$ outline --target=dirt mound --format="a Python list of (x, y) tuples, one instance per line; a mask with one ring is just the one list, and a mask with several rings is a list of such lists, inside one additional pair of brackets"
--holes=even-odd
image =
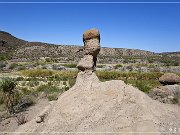
[(49, 112), (47, 117), (43, 120), (45, 122), (37, 123), (35, 119), (19, 127), (19, 129), (15, 132), (21, 132), (23, 135), (26, 132), (34, 132), (35, 135), (37, 132), (52, 133), (64, 133), (74, 132), (78, 133), (83, 132), (94, 133), (98, 133), (102, 132), (102, 134), (106, 132), (112, 133), (123, 132), (128, 134), (128, 132), (141, 132), (145, 135), (145, 132), (156, 132), (157, 134), (161, 134), (158, 132), (169, 132), (170, 128), (178, 127), (180, 124), (179, 117), (180, 119), (180, 109), (178, 106), (163, 104), (150, 98), (145, 94), (139, 90), (129, 85), (126, 85), (123, 81), (117, 80), (110, 81), (104, 82), (100, 82), (95, 74), (91, 71), (79, 72), (76, 83), (71, 89), (61, 95), (54, 106)]

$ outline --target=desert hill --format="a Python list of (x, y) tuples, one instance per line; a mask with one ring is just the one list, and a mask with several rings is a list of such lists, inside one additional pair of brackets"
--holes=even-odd
[[(38, 42), (30, 42), (17, 38), (14, 36), (6, 32), (2, 31), (0, 31), (0, 53), (3, 54), (7, 55), (8, 53), (9, 58), (12, 59), (19, 61), (26, 60), (31, 60), (38, 59), (41, 57), (47, 57), (56, 58), (60, 61), (67, 61), (76, 62), (82, 57), (83, 53), (82, 51), (78, 51), (83, 49), (82, 46), (78, 45), (58, 45), (46, 43)], [(139, 59), (144, 59), (144, 57), (153, 57), (152, 59), (156, 58), (157, 57), (161, 57), (165, 55), (167, 57), (171, 56), (173, 58), (171, 59), (176, 59), (180, 57), (180, 52), (162, 53), (156, 53), (148, 51), (135, 49), (117, 48), (102, 48), (98, 57), (100, 63), (106, 63), (110, 62), (115, 63), (122, 62), (122, 58)]]

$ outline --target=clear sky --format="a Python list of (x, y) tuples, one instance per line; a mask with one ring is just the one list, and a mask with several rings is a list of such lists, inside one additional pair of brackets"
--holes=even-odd
[[(82, 45), (82, 35), (85, 30), (92, 28), (98, 28), (101, 33), (101, 44), (103, 47), (124, 48), (147, 50), (157, 52), (180, 51), (180, 5), (180, 0), (169, 0), (169, 2), (179, 2), (179, 3), (63, 3), (7, 3), (0, 3), (0, 30), (6, 31), (19, 38), (30, 41), (36, 41), (59, 44)], [(157, 2), (157, 0), (145, 0), (143, 2)], [(137, 2), (137, 0), (124, 0), (126, 2)], [(96, 1), (103, 2), (108, 2), (108, 0), (93, 0)], [(160, 2), (168, 2), (168, 0), (158, 0)], [(16, 0), (3, 0), (6, 2), (8, 1), (15, 2)], [(72, 2), (78, 1), (76, 0), (68, 0)], [(113, 0), (115, 2), (123, 0)], [(32, 2), (37, 0), (28, 0)], [(48, 1), (46, 0), (38, 0), (40, 1)], [(54, 2), (59, 0), (53, 0)], [(83, 0), (78, 0), (79, 2)], [(138, 0), (140, 2), (143, 0)], [(22, 0), (17, 1), (21, 2)]]

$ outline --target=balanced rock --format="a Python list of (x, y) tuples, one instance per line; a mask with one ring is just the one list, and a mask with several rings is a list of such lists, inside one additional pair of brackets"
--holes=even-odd
[(90, 70), (94, 71), (96, 66), (97, 56), (100, 50), (100, 34), (98, 30), (96, 29), (93, 29), (85, 31), (83, 35), (84, 49), (84, 56), (79, 62), (77, 65), (77, 68), (82, 71), (89, 70)]
[(100, 48), (100, 34), (98, 30), (96, 29), (90, 29), (92, 30), (87, 30), (85, 33), (84, 31), (83, 38), (85, 55), (94, 55), (92, 56), (97, 57), (98, 52), (99, 54)]
[(180, 77), (177, 75), (173, 73), (166, 73), (160, 77), (159, 80), (160, 83), (166, 85), (171, 85), (176, 84), (180, 82)]

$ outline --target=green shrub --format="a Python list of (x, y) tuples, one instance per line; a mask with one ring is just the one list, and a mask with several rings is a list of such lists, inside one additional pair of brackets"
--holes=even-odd
[(97, 68), (102, 68), (106, 65), (97, 65)]
[(47, 84), (43, 85), (42, 85), (37, 88), (37, 91), (42, 92), (50, 93), (57, 92), (63, 92), (63, 90), (58, 88), (59, 87), (53, 86), (51, 86)]
[(34, 70), (25, 70), (21, 71), (22, 74), (29, 77), (45, 77), (52, 76), (53, 75), (53, 71), (49, 70), (41, 69), (36, 69)]
[(37, 81), (30, 81), (25, 85), (31, 86), (29, 87), (34, 87), (39, 85), (39, 82)]
[(116, 69), (117, 69), (121, 67), (123, 67), (123, 65), (119, 64), (118, 64), (113, 67)]
[(62, 64), (62, 66), (70, 68), (76, 68), (77, 64), (73, 64), (71, 63), (69, 64)]
[(3, 78), (1, 82), (0, 83), (0, 89), (3, 93), (3, 98), (6, 104), (6, 106), (8, 110), (8, 112), (11, 113), (9, 114), (14, 113), (14, 109), (13, 108), (15, 103), (17, 99), (17, 95), (15, 90), (16, 84), (14, 80), (15, 79), (9, 78)]
[(18, 77), (17, 76), (16, 81), (23, 81), (25, 79), (22, 77)]
[(51, 93), (53, 94), (49, 94), (47, 98), (48, 98), (49, 101), (52, 101), (57, 100), (59, 95), (57, 94), (59, 93)]
[(144, 92), (149, 92), (151, 89), (151, 87), (143, 81), (141, 80), (136, 80), (136, 85), (135, 86), (140, 90)]
[(9, 69), (13, 69), (17, 67), (19, 65), (16, 63), (11, 63), (9, 67)]

